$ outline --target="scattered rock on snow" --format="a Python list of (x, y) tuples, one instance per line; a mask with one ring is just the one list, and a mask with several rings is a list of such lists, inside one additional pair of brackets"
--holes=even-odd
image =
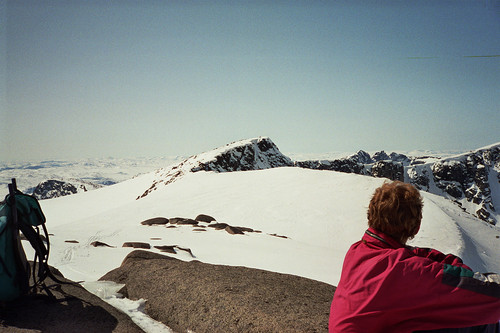
[(164, 245), (162, 246), (155, 246), (153, 247), (163, 252), (177, 254), (177, 253), (176, 249), (181, 250), (187, 252), (194, 258), (194, 256), (190, 248), (184, 248), (177, 245)]
[(233, 234), (244, 234), (244, 233), (240, 228), (228, 225), (225, 229), (228, 233)]
[(156, 225), (164, 225), (168, 223), (169, 221), (169, 219), (162, 217), (156, 217), (154, 218), (148, 219), (144, 221), (141, 222), (141, 225), (149, 225), (147, 226)]
[(203, 214), (199, 214), (195, 219), (196, 221), (201, 222), (211, 223), (212, 222), (217, 220), (211, 216)]
[(175, 217), (175, 218), (168, 219), (170, 224), (185, 225), (197, 225), (198, 223), (199, 222), (192, 219), (186, 218)]
[(111, 246), (105, 243), (99, 241), (95, 241), (89, 244), (95, 247), (109, 247), (114, 248), (114, 246)]
[(279, 235), (274, 233), (275, 234), (270, 234), (268, 235), (280, 238), (288, 239), (288, 237), (283, 235)]
[(139, 242), (126, 242), (121, 246), (124, 247), (131, 247), (135, 248), (150, 249), (151, 247), (149, 243)]
[(214, 223), (216, 224), (211, 224), (207, 226), (217, 229), (215, 230), (218, 230), (225, 229), (228, 225), (229, 224), (223, 223)]
[(175, 246), (173, 245), (166, 245), (162, 246), (155, 246), (153, 247), (163, 252), (175, 254), (178, 253), (175, 250)]

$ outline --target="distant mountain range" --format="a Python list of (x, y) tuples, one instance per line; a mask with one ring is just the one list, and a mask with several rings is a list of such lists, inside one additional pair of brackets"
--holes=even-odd
[[(442, 196), (454, 202), (467, 212), (491, 224), (496, 225), (500, 217), (496, 210), (500, 208), (500, 143), (495, 144), (466, 153), (442, 158), (435, 156), (410, 156), (393, 152), (388, 154), (382, 150), (371, 155), (361, 150), (349, 156), (328, 160), (314, 160), (294, 161), (280, 152), (277, 146), (267, 136), (234, 142), (214, 150), (190, 157), (164, 168), (156, 169), (153, 182), (136, 199), (141, 199), (159, 187), (170, 184), (189, 172), (209, 171), (214, 172), (226, 172), (259, 170), (280, 167), (297, 167), (320, 170), (326, 170), (399, 180), (413, 184), (418, 189)], [(56, 180), (48, 179), (39, 183), (33, 190), (33, 194), (39, 198), (44, 199), (67, 195), (89, 190), (112, 184), (111, 180), (106, 184), (86, 180), (70, 179)]]

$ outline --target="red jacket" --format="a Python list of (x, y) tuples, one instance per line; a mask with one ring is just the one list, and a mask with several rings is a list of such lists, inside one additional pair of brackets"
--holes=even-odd
[(500, 318), (500, 285), (492, 282), (482, 282), (473, 278), (474, 273), (459, 258), (452, 255), (445, 255), (436, 250), (404, 246), (387, 235), (370, 228), (366, 232), (361, 241), (352, 245), (346, 255), (339, 284), (335, 292), (330, 311), (329, 328), (330, 333), (337, 332), (385, 332), (408, 332), (446, 328), (468, 327), (498, 322)]

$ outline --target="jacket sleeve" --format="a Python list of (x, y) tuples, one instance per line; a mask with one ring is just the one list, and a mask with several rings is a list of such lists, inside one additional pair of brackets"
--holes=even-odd
[[(474, 277), (474, 272), (463, 266), (457, 266), (426, 259), (420, 260), (410, 260), (405, 268), (413, 272), (407, 276), (412, 282), (412, 286), (416, 291), (410, 296), (415, 305), (411, 312), (411, 320), (417, 321), (419, 326), (434, 325), (422, 329), (432, 329), (456, 327), (467, 327), (495, 323), (500, 320), (500, 285), (493, 282), (481, 281)], [(448, 261), (451, 257), (440, 254), (438, 257)]]
[(468, 266), (463, 263), (462, 259), (452, 254), (444, 254), (437, 250), (429, 248), (422, 248), (414, 247), (409, 249), (416, 255), (420, 257), (427, 258), (440, 263), (447, 264), (459, 267), (463, 267), (467, 269), (472, 271), (472, 269)]

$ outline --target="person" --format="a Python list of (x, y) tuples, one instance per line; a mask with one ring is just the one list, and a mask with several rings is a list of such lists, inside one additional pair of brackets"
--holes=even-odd
[(499, 275), (486, 275), (475, 273), (456, 256), (450, 254), (446, 255), (434, 249), (420, 248), (407, 246), (406, 242), (414, 237), (419, 232), (422, 216), (423, 200), (418, 190), (409, 184), (396, 181), (385, 183), (375, 191), (368, 208), (368, 228), (361, 240), (353, 244), (346, 254), (339, 283), (334, 295), (330, 310), (329, 333), (344, 332), (374, 333), (381, 332), (418, 332), (422, 331), (439, 332), (498, 332), (500, 316), (500, 284), (493, 282)]

